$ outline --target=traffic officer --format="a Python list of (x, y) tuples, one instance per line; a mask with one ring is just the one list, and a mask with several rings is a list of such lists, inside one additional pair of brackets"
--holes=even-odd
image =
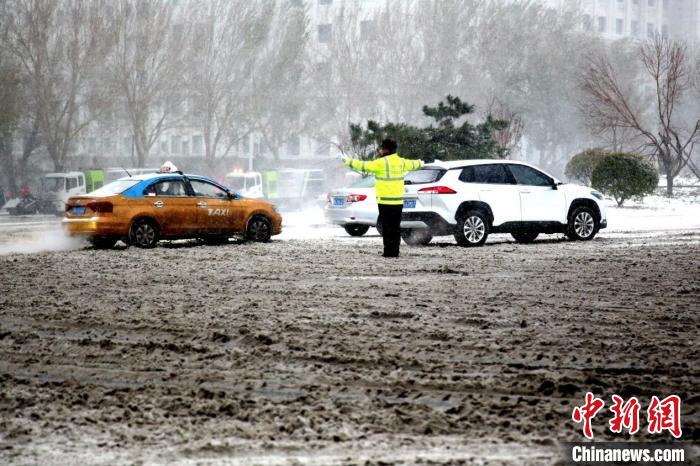
[(384, 139), (378, 151), (380, 157), (371, 161), (364, 161), (344, 156), (345, 165), (356, 171), (365, 174), (373, 174), (375, 178), (375, 188), (379, 211), (379, 220), (383, 228), (384, 257), (398, 257), (401, 238), (400, 225), (403, 205), (404, 185), (404, 175), (410, 171), (419, 169), (425, 164), (421, 161), (401, 158), (397, 153), (397, 142), (392, 139)]

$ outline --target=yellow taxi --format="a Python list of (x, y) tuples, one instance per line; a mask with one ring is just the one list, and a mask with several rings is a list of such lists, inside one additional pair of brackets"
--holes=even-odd
[(209, 242), (221, 242), (235, 235), (242, 235), (247, 239), (259, 242), (267, 242), (273, 236), (281, 233), (282, 218), (271, 203), (263, 200), (245, 198), (207, 177), (172, 172), (141, 175), (120, 179), (88, 194), (71, 197), (66, 204), (63, 228), (70, 236), (86, 236), (96, 248), (111, 248), (120, 239), (131, 245), (143, 248), (153, 248), (162, 239), (201, 238)]

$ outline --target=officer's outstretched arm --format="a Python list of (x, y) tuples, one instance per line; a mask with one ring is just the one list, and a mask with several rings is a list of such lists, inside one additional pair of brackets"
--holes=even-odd
[(421, 160), (404, 159), (405, 165), (407, 169), (407, 171), (413, 171), (418, 169), (424, 166), (424, 162)]
[(364, 174), (376, 174), (379, 170), (382, 165), (378, 164), (378, 160), (364, 161), (350, 158), (346, 160), (346, 166), (354, 170)]

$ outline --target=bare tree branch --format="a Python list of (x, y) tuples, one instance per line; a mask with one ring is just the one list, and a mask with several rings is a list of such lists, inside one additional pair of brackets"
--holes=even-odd
[(643, 120), (643, 107), (631, 105), (631, 93), (620, 85), (615, 71), (609, 59), (603, 55), (591, 59), (584, 70), (580, 85), (587, 98), (581, 107), (590, 125), (600, 131), (605, 131), (614, 128), (628, 128), (647, 142), (643, 146), (650, 149), (652, 154), (663, 168), (667, 177), (667, 195), (673, 195), (673, 180), (689, 162), (695, 143), (700, 135), (700, 119), (696, 119), (688, 129), (677, 110), (684, 101), (685, 95), (692, 85), (686, 47), (683, 43), (671, 41), (659, 34), (641, 46), (639, 54), (640, 60), (654, 90), (655, 117), (649, 123)]

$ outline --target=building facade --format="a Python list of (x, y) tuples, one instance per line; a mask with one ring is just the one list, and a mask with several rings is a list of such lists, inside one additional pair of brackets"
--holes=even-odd
[(700, 1), (696, 0), (542, 0), (548, 6), (559, 9), (570, 8), (578, 8), (583, 15), (584, 28), (597, 33), (610, 40), (629, 38), (641, 40), (651, 37), (657, 32), (673, 39), (692, 41), (700, 41)]

